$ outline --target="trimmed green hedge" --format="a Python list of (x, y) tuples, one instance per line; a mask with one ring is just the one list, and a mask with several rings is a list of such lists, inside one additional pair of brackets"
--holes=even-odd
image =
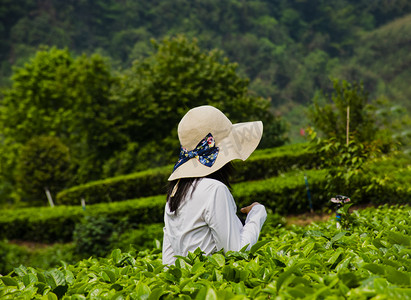
[[(0, 237), (11, 239), (19, 239), (37, 241), (71, 241), (75, 224), (86, 215), (93, 215), (106, 216), (114, 225), (126, 217), (131, 224), (144, 224), (162, 222), (165, 202), (165, 195), (118, 202), (97, 204), (86, 207), (86, 211), (82, 211), (81, 207), (59, 206), (52, 208), (37, 208), (3, 211), (0, 217)], [(305, 172), (295, 171), (265, 180), (235, 184), (233, 188), (233, 195), (239, 207), (258, 201), (274, 212), (282, 214), (293, 213), (299, 213), (309, 211), (309, 207), (304, 178), (304, 174), (307, 174), (314, 210), (329, 205), (330, 193), (324, 189), (325, 184), (326, 170), (309, 170)], [(402, 183), (411, 182), (411, 169), (406, 165), (391, 172), (391, 178), (384, 183), (371, 185), (368, 190), (363, 188), (374, 181), (383, 180), (384, 176), (384, 166), (377, 164), (369, 175), (359, 178), (351, 184), (350, 188), (340, 193), (352, 197), (350, 191), (357, 190), (357, 195), (353, 202), (357, 204), (364, 203), (382, 204), (387, 203), (410, 203), (411, 197), (411, 187)], [(394, 180), (400, 176), (402, 180), (398, 183)]]
[(84, 212), (80, 206), (59, 206), (53, 207), (29, 208), (14, 210), (8, 210), (2, 211), (0, 218), (0, 238), (15, 239), (43, 242), (54, 242), (58, 241), (63, 242), (71, 241), (73, 232), (76, 224), (86, 215), (97, 216), (105, 216), (114, 224), (126, 218), (131, 222), (137, 224), (144, 224), (159, 222), (163, 222), (163, 212), (165, 201), (164, 196), (158, 196), (154, 197), (144, 198), (114, 203), (106, 203), (87, 206)]
[(233, 178), (233, 182), (241, 182), (245, 181), (267, 179), (289, 171), (293, 169), (311, 169), (319, 166), (320, 162), (319, 158), (312, 150), (308, 148), (308, 144), (293, 144), (271, 149), (267, 149), (256, 151), (245, 161), (235, 161), (234, 164), (236, 171), (235, 177)]
[[(92, 204), (104, 202), (114, 202), (162, 194), (166, 193), (167, 180), (172, 170), (173, 166), (167, 166), (160, 168), (154, 169), (122, 176), (115, 177), (93, 182), (68, 189), (61, 192), (57, 195), (57, 203), (64, 205), (79, 205), (83, 197), (87, 204)], [(256, 151), (249, 159), (244, 162), (236, 162), (235, 165), (237, 172), (232, 182), (237, 182), (269, 178), (294, 168), (304, 168), (309, 169), (317, 165), (317, 159), (315, 154), (307, 149), (307, 144), (299, 144), (295, 145), (289, 145), (272, 149), (268, 149)]]
[(233, 196), (239, 207), (245, 206), (256, 201), (262, 203), (267, 207), (280, 214), (295, 213), (309, 211), (309, 206), (304, 176), (305, 173), (308, 179), (310, 191), (312, 198), (314, 208), (322, 207), (327, 200), (324, 198), (327, 196), (324, 191), (326, 171), (322, 170), (309, 170), (304, 173), (300, 171), (296, 171), (265, 180), (259, 181), (240, 183), (235, 185), (233, 191)]
[(167, 166), (162, 168), (152, 169), (145, 171), (106, 179), (92, 182), (82, 185), (73, 187), (58, 193), (56, 202), (59, 204), (68, 205), (78, 205), (81, 203), (81, 199), (84, 198), (87, 204), (115, 202), (142, 197), (163, 194), (166, 192), (166, 186), (171, 167)]
[[(256, 201), (263, 203), (275, 212), (280, 214), (301, 213), (309, 211), (309, 206), (306, 188), (303, 174), (307, 175), (312, 202), (314, 210), (323, 208), (325, 206), (332, 206), (329, 201), (331, 197), (336, 195), (325, 189), (327, 170), (309, 170), (304, 173), (300, 171), (284, 174), (285, 175), (266, 180), (237, 184), (234, 189), (233, 195), (239, 206), (244, 206)], [(374, 204), (378, 205), (387, 203), (394, 204), (407, 204), (411, 203), (411, 188), (409, 184), (411, 181), (411, 169), (401, 169), (393, 174), (389, 179), (384, 179), (383, 173), (368, 174), (357, 178), (344, 190), (337, 193), (349, 196), (354, 204)], [(401, 177), (398, 181), (394, 179)]]

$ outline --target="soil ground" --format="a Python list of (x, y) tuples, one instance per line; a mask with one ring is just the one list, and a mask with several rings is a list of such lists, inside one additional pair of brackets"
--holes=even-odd
[[(330, 213), (320, 212), (314, 212), (310, 213), (308, 211), (307, 213), (295, 215), (290, 215), (286, 216), (286, 223), (289, 225), (293, 224), (301, 226), (305, 226), (310, 224), (313, 222), (325, 222), (335, 217), (335, 212)], [(364, 204), (360, 205), (355, 205), (350, 208), (350, 212), (354, 211), (355, 210), (359, 210), (364, 209), (368, 207), (372, 207), (375, 205), (369, 204)]]

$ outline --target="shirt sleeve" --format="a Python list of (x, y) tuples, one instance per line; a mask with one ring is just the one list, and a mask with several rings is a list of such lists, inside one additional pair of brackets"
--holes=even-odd
[(175, 256), (174, 251), (169, 240), (167, 236), (166, 230), (167, 229), (163, 228), (163, 236), (162, 255), (162, 263), (165, 265), (169, 265), (174, 263), (176, 259), (175, 260), (174, 254)]
[(248, 215), (244, 227), (236, 214), (236, 205), (230, 192), (226, 186), (218, 186), (215, 191), (215, 195), (210, 195), (212, 198), (207, 208), (205, 216), (205, 221), (210, 228), (214, 239), (216, 243), (217, 251), (223, 249), (226, 251), (238, 251), (248, 244), (248, 249), (257, 242), (262, 226), (266, 219), (267, 214), (264, 206), (260, 204), (253, 207)]

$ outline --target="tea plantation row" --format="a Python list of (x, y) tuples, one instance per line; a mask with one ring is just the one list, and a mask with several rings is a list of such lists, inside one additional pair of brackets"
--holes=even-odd
[(355, 221), (345, 230), (337, 230), (334, 221), (302, 227), (280, 228), (274, 229), (248, 252), (229, 252), (225, 254), (221, 252), (208, 257), (204, 256), (198, 251), (177, 259), (175, 266), (166, 267), (161, 264), (161, 255), (160, 244), (157, 249), (123, 253), (119, 250), (114, 250), (108, 258), (91, 258), (72, 265), (63, 264), (60, 268), (47, 271), (21, 266), (8, 276), (0, 277), (0, 299), (7, 299), (158, 299), (173, 299), (179, 297), (185, 299), (341, 299), (411, 299), (411, 227), (409, 223), (411, 216), (411, 209), (407, 206), (386, 207), (376, 208), (354, 212)]
[[(92, 182), (65, 190), (61, 192), (57, 195), (57, 203), (65, 205), (79, 205), (82, 198), (89, 204), (108, 202), (119, 201), (162, 194), (166, 193), (166, 182), (174, 166), (164, 167), (106, 179)], [(313, 151), (308, 148), (308, 144), (293, 144), (272, 149), (258, 150), (246, 161), (235, 164), (236, 168), (235, 176), (232, 181), (237, 182), (266, 179), (287, 171), (294, 167), (305, 169), (310, 169), (318, 165), (319, 160)]]
[[(131, 224), (144, 224), (162, 222), (165, 197), (160, 195), (132, 200), (117, 202), (88, 205), (84, 212), (80, 206), (59, 206), (52, 208), (45, 207), (10, 210), (3, 210), (0, 219), (0, 238), (15, 239), (43, 242), (68, 241), (72, 240), (72, 233), (76, 223), (80, 222), (86, 216), (104, 216), (114, 225), (121, 221), (125, 221)], [(282, 214), (304, 212), (308, 211), (309, 207), (304, 179), (304, 175), (308, 176), (312, 201), (315, 209), (320, 209), (328, 204), (330, 194), (325, 190), (326, 180), (326, 170), (309, 170), (304, 173), (300, 171), (295, 171), (276, 177), (264, 180), (235, 184), (233, 188), (233, 195), (239, 207), (257, 201), (263, 203), (266, 207), (274, 212)], [(402, 182), (411, 182), (411, 169), (405, 169), (397, 168), (397, 173), (392, 172), (393, 176), (389, 181), (384, 176), (376, 167), (376, 174), (360, 177), (349, 188), (357, 190), (357, 198), (353, 200), (357, 203), (372, 203), (376, 204), (389, 203), (408, 203), (411, 198), (411, 188)], [(373, 179), (378, 180), (386, 180), (381, 184), (375, 184), (366, 189), (361, 188), (369, 185)]]

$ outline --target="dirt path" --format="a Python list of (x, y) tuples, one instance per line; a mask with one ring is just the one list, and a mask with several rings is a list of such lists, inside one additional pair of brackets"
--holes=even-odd
[[(289, 215), (285, 217), (288, 225), (293, 224), (301, 226), (305, 226), (310, 224), (313, 222), (324, 222), (330, 220), (330, 218), (335, 218), (335, 212), (330, 213), (314, 212), (312, 213), (307, 213), (296, 215)], [(369, 204), (363, 204), (361, 205), (355, 205), (350, 208), (350, 213), (351, 211), (364, 209), (370, 207), (375, 207), (375, 205)]]
[(295, 224), (296, 225), (301, 226), (305, 226), (310, 224), (313, 222), (323, 222), (327, 221), (335, 215), (336, 214), (315, 213), (306, 213), (304, 214), (296, 215), (292, 215), (286, 216), (286, 221), (287, 225)]

